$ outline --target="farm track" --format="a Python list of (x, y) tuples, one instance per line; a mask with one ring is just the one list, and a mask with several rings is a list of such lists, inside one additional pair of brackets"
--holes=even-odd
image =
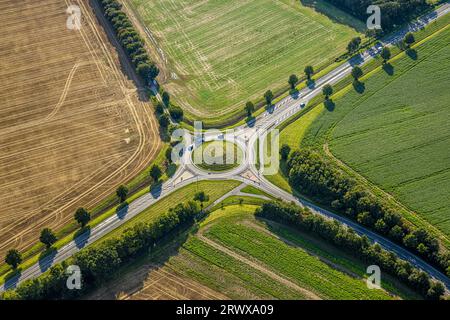
[[(31, 47), (29, 51), (46, 56), (47, 67), (40, 67), (32, 76), (15, 79), (9, 68), (0, 77), (8, 84), (0, 89), (0, 96), (6, 105), (0, 118), (1, 150), (0, 163), (7, 170), (0, 172), (0, 194), (13, 194), (7, 200), (8, 214), (0, 216), (0, 255), (13, 246), (23, 250), (36, 241), (37, 232), (45, 226), (58, 230), (72, 219), (72, 213), (79, 205), (91, 208), (113, 192), (117, 185), (129, 180), (143, 170), (154, 157), (161, 146), (156, 122), (148, 104), (137, 99), (136, 91), (120, 69), (104, 33), (97, 25), (92, 9), (85, 1), (77, 1), (83, 15), (83, 26), (76, 37), (66, 34), (68, 30), (54, 31), (57, 20), (64, 28), (66, 16), (64, 12), (69, 5), (69, 1), (51, 0), (38, 4), (30, 2), (23, 4), (24, 9), (8, 0), (1, 0), (2, 13), (11, 16), (2, 27), (8, 26), (15, 30), (20, 27), (13, 20), (23, 19), (28, 14), (31, 20), (38, 17), (49, 21), (42, 28), (48, 32), (57, 32), (62, 36), (57, 41), (64, 42), (63, 36), (70, 37), (77, 50), (68, 54), (53, 55), (55, 41), (45, 41), (43, 47), (25, 39), (20, 47), (9, 46), (2, 54), (10, 57), (25, 46)], [(41, 108), (29, 108), (30, 99), (24, 99), (19, 91), (30, 86), (34, 88), (31, 103), (39, 100)], [(77, 174), (77, 152), (96, 153), (95, 157), (82, 159), (84, 175)], [(46, 153), (58, 153), (57, 163), (50, 169), (42, 167)], [(58, 92), (58, 84), (50, 82), (52, 74), (61, 75), (62, 90)], [(71, 128), (77, 132), (76, 137), (60, 132), (63, 127)], [(57, 62), (65, 66), (70, 65), (69, 72), (64, 73), (59, 66), (56, 70)], [(131, 70), (122, 56), (122, 66), (131, 74)], [(131, 143), (125, 141), (123, 131), (130, 137)], [(67, 109), (73, 105), (80, 106), (73, 112)], [(25, 31), (34, 29), (22, 23)], [(68, 171), (75, 177), (67, 180)], [(85, 120), (92, 116), (96, 121)], [(122, 141), (123, 146), (118, 146), (117, 141)], [(24, 174), (24, 167), (31, 174)], [(85, 144), (92, 144), (91, 148), (86, 148)], [(23, 55), (32, 57), (28, 51)], [(47, 187), (53, 192), (45, 193)], [(48, 16), (57, 16), (52, 21)], [(44, 183), (39, 189), (34, 186)], [(20, 121), (13, 121), (16, 116)], [(51, 142), (38, 143), (47, 140)]]
[(314, 293), (306, 289), (299, 286), (290, 280), (277, 274), (277, 273), (269, 269), (263, 265), (247, 258), (231, 250), (204, 236), (202, 232), (196, 235), (203, 242), (217, 250), (224, 253), (237, 260), (267, 275), (273, 279), (303, 294), (310, 299), (315, 300), (321, 300), (321, 298)]

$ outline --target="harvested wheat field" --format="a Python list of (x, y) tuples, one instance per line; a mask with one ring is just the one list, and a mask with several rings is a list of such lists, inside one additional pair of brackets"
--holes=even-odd
[[(92, 208), (102, 199), (113, 192), (119, 184), (129, 180), (149, 164), (161, 147), (157, 126), (150, 105), (139, 97), (135, 84), (122, 72), (128, 68), (126, 63), (120, 63), (117, 51), (110, 43), (93, 10), (90, 1), (41, 0), (0, 0), (1, 39), (0, 46), (0, 193), (2, 200), (2, 209), (0, 215), (0, 257), (10, 248), (24, 249), (37, 242), (40, 230), (46, 226), (58, 230), (73, 217), (74, 210), (80, 206)], [(80, 30), (70, 30), (65, 23), (69, 16), (66, 12), (69, 5), (79, 5), (82, 15), (82, 25)]]
[(160, 267), (149, 265), (144, 265), (137, 270), (117, 280), (111, 282), (106, 286), (92, 294), (89, 298), (91, 300), (107, 299), (136, 300), (199, 300), (218, 299), (223, 300), (228, 298), (224, 295), (193, 280), (186, 277), (181, 276), (166, 266)]

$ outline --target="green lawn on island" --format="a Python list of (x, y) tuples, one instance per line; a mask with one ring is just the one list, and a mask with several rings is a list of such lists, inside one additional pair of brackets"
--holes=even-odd
[(341, 11), (320, 1), (314, 3), (318, 10), (313, 9), (314, 1), (280, 0), (211, 0), (207, 1), (187, 0), (130, 0), (133, 6), (154, 35), (168, 62), (169, 74), (177, 76), (163, 86), (173, 94), (175, 102), (184, 108), (187, 113), (202, 118), (217, 118), (237, 111), (242, 112), (246, 100), (260, 98), (267, 89), (274, 89), (287, 85), (287, 79), (291, 73), (303, 74), (304, 67), (308, 64), (316, 66), (324, 65), (344, 52), (348, 41), (359, 33), (353, 28), (335, 21), (351, 24), (361, 31), (364, 24)]
[(200, 168), (204, 169), (204, 170), (221, 172), (230, 170), (239, 166), (243, 160), (243, 152), (241, 148), (231, 142), (219, 140), (221, 141), (210, 141), (204, 143), (194, 150), (192, 154), (193, 163)]
[(302, 141), (302, 145), (315, 145), (320, 148), (325, 139), (329, 141), (330, 150), (334, 155), (373, 183), (395, 196), (400, 202), (419, 214), (431, 226), (437, 227), (446, 237), (450, 236), (450, 105), (450, 91), (448, 86), (450, 81), (450, 29), (448, 27), (418, 46), (414, 52), (392, 62), (392, 70), (380, 69), (364, 80), (365, 90), (362, 95), (350, 89), (346, 94), (335, 99), (335, 107), (332, 112), (325, 110), (310, 123), (305, 123), (308, 127)]

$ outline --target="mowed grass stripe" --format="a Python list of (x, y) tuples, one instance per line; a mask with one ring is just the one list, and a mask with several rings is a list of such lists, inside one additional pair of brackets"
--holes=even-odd
[(368, 289), (364, 281), (353, 277), (329, 266), (317, 257), (309, 254), (300, 247), (294, 247), (277, 238), (277, 236), (258, 229), (266, 226), (256, 227), (257, 222), (252, 219), (250, 206), (232, 206), (224, 209), (230, 217), (225, 216), (220, 209), (216, 212), (224, 215), (205, 228), (204, 235), (210, 239), (263, 266), (275, 272), (279, 275), (317, 294), (324, 299), (389, 299), (389, 295), (383, 291)]
[(175, 207), (178, 203), (184, 203), (188, 201), (192, 201), (196, 193), (203, 190), (209, 197), (209, 201), (204, 203), (204, 207), (206, 207), (228, 192), (240, 185), (242, 183), (237, 181), (228, 180), (226, 181), (205, 181), (195, 182), (184, 187), (163, 198), (146, 209), (129, 221), (102, 238), (102, 241), (121, 235), (127, 228), (130, 228), (139, 223), (148, 223), (153, 221), (157, 217), (167, 212), (171, 208)]

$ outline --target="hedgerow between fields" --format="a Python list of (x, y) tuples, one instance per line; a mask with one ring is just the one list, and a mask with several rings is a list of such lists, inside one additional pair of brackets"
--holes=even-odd
[(287, 163), (287, 170), (290, 184), (298, 191), (313, 198), (319, 202), (333, 208), (338, 212), (379, 233), (391, 239), (415, 253), (450, 275), (450, 255), (439, 251), (439, 242), (428, 231), (411, 226), (398, 214), (394, 212), (391, 208), (370, 193), (366, 187), (347, 177), (341, 170), (334, 167), (329, 160), (324, 159), (319, 153), (306, 149), (302, 149), (291, 154)]
[(363, 259), (369, 263), (378, 265), (381, 269), (397, 278), (413, 289), (419, 292), (428, 299), (439, 299), (444, 292), (444, 287), (442, 283), (433, 281), (425, 272), (414, 267), (408, 262), (400, 259), (394, 254), (383, 249), (377, 244), (370, 244), (369, 240), (364, 236), (362, 237), (356, 234), (353, 229), (348, 228), (337, 222), (332, 220), (328, 220), (316, 214), (312, 214), (308, 209), (303, 209), (295, 205), (276, 202), (268, 202), (256, 210), (256, 216), (262, 217), (287, 224), (306, 231), (319, 235), (326, 240), (356, 256)]
[(136, 31), (127, 15), (122, 10), (122, 5), (116, 0), (101, 0), (100, 2), (104, 10), (104, 15), (111, 23), (116, 33), (116, 35), (120, 43), (125, 50), (136, 69), (136, 71), (147, 83), (151, 83), (159, 73), (159, 69), (151, 60), (145, 48), (144, 42), (137, 31)]
[(82, 296), (97, 286), (112, 278), (119, 268), (138, 256), (155, 249), (157, 242), (170, 233), (185, 226), (193, 225), (196, 217), (201, 213), (200, 207), (197, 202), (190, 201), (184, 204), (179, 204), (150, 223), (140, 223), (124, 231), (119, 237), (108, 240), (99, 245), (83, 249), (71, 259), (71, 264), (79, 266), (82, 276), (82, 290), (69, 290), (66, 285), (67, 277), (66, 270), (68, 262), (57, 264), (42, 276), (25, 281), (14, 290), (3, 292), (2, 299), (12, 300), (72, 299)]

